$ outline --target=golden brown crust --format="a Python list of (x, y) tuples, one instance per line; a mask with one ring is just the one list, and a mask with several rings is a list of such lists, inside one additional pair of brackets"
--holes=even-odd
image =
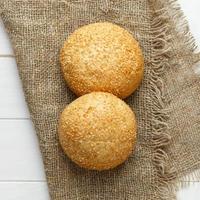
[(128, 31), (116, 25), (106, 22), (90, 24), (77, 29), (72, 35), (71, 34), (65, 42), (60, 55), (61, 66), (65, 79), (70, 87), (78, 96), (95, 91), (109, 92), (121, 98), (124, 98), (130, 95), (139, 85), (143, 76), (144, 59), (143, 58), (142, 52), (137, 41), (132, 36)]
[(124, 162), (131, 153), (136, 140), (136, 121), (134, 113), (127, 104), (112, 94), (100, 92), (94, 92), (78, 98), (66, 107), (61, 115), (59, 122), (59, 139), (64, 152), (76, 163), (80, 166), (88, 169), (99, 170), (111, 169)]

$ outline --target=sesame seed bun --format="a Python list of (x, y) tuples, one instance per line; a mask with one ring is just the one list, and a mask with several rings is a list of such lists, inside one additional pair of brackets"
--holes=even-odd
[(80, 97), (67, 106), (61, 114), (59, 122), (59, 137), (60, 143), (64, 151), (68, 156), (73, 161), (80, 166), (88, 169), (97, 170), (104, 170), (113, 168), (124, 162), (132, 152), (136, 139), (136, 121), (134, 113), (128, 105), (123, 101), (110, 93), (98, 92), (94, 92)]
[(114, 24), (106, 22), (96, 23), (84, 26), (74, 31), (65, 42), (60, 55), (61, 66), (64, 77), (72, 91), (79, 96), (92, 92), (97, 91), (109, 92), (121, 98), (125, 98), (137, 89), (142, 79), (143, 75), (144, 59), (139, 44), (128, 31)]

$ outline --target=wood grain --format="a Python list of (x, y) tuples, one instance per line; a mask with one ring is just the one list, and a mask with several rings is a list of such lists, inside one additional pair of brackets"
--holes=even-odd
[(0, 128), (1, 132), (0, 141), (0, 157), (1, 161), (0, 168), (0, 181), (6, 180), (13, 181), (11, 180), (17, 181), (34, 180), (45, 181), (45, 178), (41, 156), (41, 154), (39, 150), (39, 146), (37, 138), (31, 120), (0, 120)]
[(0, 108), (0, 118), (29, 118), (29, 114), (25, 100), (22, 88), (21, 81), (20, 81), (17, 69), (15, 58), (1, 57), (0, 58)]
[(47, 191), (49, 191), (45, 182), (7, 182), (1, 183), (0, 181), (0, 199), (3, 200), (48, 200), (50, 199)]
[(1, 56), (14, 55), (10, 40), (9, 39), (8, 34), (6, 32), (5, 28), (1, 19), (0, 20), (0, 54)]

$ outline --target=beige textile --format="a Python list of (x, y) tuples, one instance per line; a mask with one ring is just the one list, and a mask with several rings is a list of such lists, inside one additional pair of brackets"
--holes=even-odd
[[(200, 77), (195, 71), (194, 64), (200, 60), (200, 55), (195, 53), (195, 45), (183, 15), (176, 0), (53, 0), (0, 0), (0, 12), (13, 46), (24, 91), (34, 125), (38, 136), (43, 157), (50, 195), (52, 200), (109, 200), (159, 200), (174, 199), (176, 189), (182, 177), (200, 167)], [(145, 66), (144, 79), (140, 87), (135, 93), (125, 100), (135, 110), (138, 122), (138, 138), (135, 153), (128, 159), (126, 163), (115, 169), (103, 172), (89, 171), (78, 167), (74, 164), (64, 155), (58, 142), (57, 127), (58, 116), (65, 106), (77, 97), (67, 88), (60, 69), (59, 56), (60, 50), (67, 36), (80, 26), (100, 21), (106, 21), (115, 23), (125, 28), (140, 42), (145, 58)]]

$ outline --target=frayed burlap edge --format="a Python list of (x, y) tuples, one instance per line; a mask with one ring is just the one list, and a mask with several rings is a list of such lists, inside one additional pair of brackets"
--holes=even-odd
[[(185, 54), (189, 53), (192, 57), (192, 65), (200, 61), (200, 53), (195, 53), (197, 46), (195, 45), (195, 41), (189, 29), (188, 23), (179, 5), (176, 0), (171, 0), (167, 1), (163, 0), (149, 0), (150, 5), (152, 8), (152, 15), (151, 26), (153, 31), (152, 34), (152, 43), (153, 51), (152, 60), (149, 62), (152, 68), (151, 73), (152, 73), (149, 88), (152, 92), (153, 96), (149, 100), (155, 104), (152, 107), (152, 127), (153, 131), (152, 136), (152, 143), (154, 151), (154, 164), (156, 168), (155, 175), (157, 178), (157, 192), (159, 199), (168, 200), (176, 199), (176, 192), (181, 188), (188, 186), (188, 180), (200, 179), (200, 172), (198, 171), (193, 172), (193, 169), (187, 171), (187, 174), (183, 174), (179, 176), (175, 169), (170, 165), (168, 153), (165, 148), (169, 145), (172, 138), (168, 131), (168, 119), (170, 115), (170, 110), (166, 109), (167, 105), (171, 103), (164, 86), (163, 74), (165, 69), (170, 67), (170, 63), (172, 47), (171, 44), (174, 33), (177, 37), (181, 37), (183, 42), (188, 47)], [(178, 30), (177, 26), (182, 26), (181, 30), (188, 30), (185, 32)], [(196, 163), (196, 168), (200, 168), (200, 164)], [(175, 64), (179, 65), (178, 60)], [(172, 25), (172, 20), (175, 23)]]

